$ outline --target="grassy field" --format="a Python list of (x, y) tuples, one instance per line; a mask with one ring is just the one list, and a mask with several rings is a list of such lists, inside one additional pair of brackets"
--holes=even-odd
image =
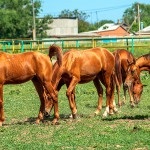
[[(92, 82), (91, 83), (76, 86), (76, 101), (78, 109), (78, 119), (74, 120), (69, 119), (68, 116), (71, 112), (69, 106), (68, 101), (66, 97), (66, 87), (64, 86), (61, 90), (59, 94), (59, 104), (60, 116), (59, 125), (54, 126), (50, 125), (53, 118), (53, 111), (52, 116), (47, 119), (42, 123), (38, 125), (35, 124), (35, 120), (37, 116), (39, 109), (39, 99), (37, 94), (31, 82), (26, 83), (18, 85), (4, 85), (4, 103), (5, 119), (4, 126), (0, 128), (0, 150), (20, 150), (25, 149), (32, 150), (36, 149), (49, 150), (64, 150), (68, 149), (75, 150), (105, 150), (109, 149), (113, 150), (117, 149), (122, 150), (150, 150), (150, 92), (150, 75), (144, 71), (141, 75), (143, 84), (147, 85), (144, 89), (141, 99), (140, 104), (136, 107), (132, 109), (129, 104), (129, 96), (127, 102), (123, 107), (119, 108), (119, 113), (112, 116), (110, 116), (106, 119), (102, 119), (102, 115), (104, 111), (106, 99), (104, 94), (103, 107), (102, 112), (97, 116), (93, 116), (97, 103), (97, 94)], [(149, 49), (143, 50), (143, 49), (133, 51), (136, 58), (140, 55), (145, 54), (150, 52)], [(117, 97), (116, 92), (114, 97)]]
[(37, 149), (48, 150), (64, 150), (68, 149), (75, 150), (104, 150), (109, 149), (113, 150), (117, 149), (122, 150), (150, 150), (150, 92), (150, 75), (147, 73), (142, 73), (141, 77), (143, 84), (149, 85), (144, 88), (140, 104), (136, 107), (132, 109), (129, 105), (129, 96), (127, 102), (123, 107), (119, 108), (119, 113), (115, 115), (110, 116), (106, 119), (102, 119), (102, 114), (105, 108), (105, 101), (106, 99), (104, 94), (103, 108), (101, 113), (97, 116), (93, 116), (97, 103), (97, 94), (95, 89), (92, 83), (82, 85), (78, 85), (76, 89), (76, 101), (78, 109), (78, 119), (74, 120), (68, 119), (68, 115), (70, 114), (70, 110), (67, 98), (66, 97), (66, 87), (64, 86), (61, 90), (59, 94), (59, 104), (60, 116), (59, 125), (53, 126), (51, 124), (52, 119), (53, 115), (43, 122), (38, 125), (35, 124), (35, 120), (37, 116), (39, 108), (39, 99), (31, 82), (26, 83), (18, 85), (8, 85), (4, 86), (4, 105), (5, 115), (6, 119), (4, 123), (4, 126), (0, 128), (0, 150), (20, 150), (24, 149), (33, 150)]

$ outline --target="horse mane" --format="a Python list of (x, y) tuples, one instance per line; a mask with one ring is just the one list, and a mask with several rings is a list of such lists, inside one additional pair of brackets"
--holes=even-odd
[(49, 54), (48, 54), (50, 58), (50, 59), (54, 56), (56, 55), (59, 67), (60, 66), (62, 65), (62, 60), (63, 54), (62, 49), (58, 46), (54, 44), (50, 46), (49, 49)]
[(120, 85), (122, 84), (122, 79), (121, 68), (121, 64), (119, 54), (117, 50), (114, 54), (115, 56), (115, 74)]
[(138, 59), (144, 57), (146, 60), (150, 60), (150, 53), (143, 55), (138, 58)]

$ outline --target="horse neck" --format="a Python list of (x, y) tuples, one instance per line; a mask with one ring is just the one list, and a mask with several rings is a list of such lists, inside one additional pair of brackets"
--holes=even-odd
[(139, 69), (141, 71), (146, 69), (148, 62), (144, 57), (141, 57), (136, 60), (136, 65)]

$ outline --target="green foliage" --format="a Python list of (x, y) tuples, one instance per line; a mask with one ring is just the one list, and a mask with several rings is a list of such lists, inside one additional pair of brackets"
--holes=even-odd
[[(0, 14), (1, 18), (0, 25), (0, 38), (12, 39), (13, 38), (31, 38), (32, 36), (33, 13), (32, 4), (31, 0), (4, 0), (0, 0)], [(50, 17), (48, 16), (46, 16), (43, 20), (43, 21), (36, 19), (37, 30), (38, 36), (45, 36), (44, 30), (47, 29), (47, 23), (51, 22), (50, 21)], [(35, 17), (36, 15), (37, 17), (41, 10), (41, 1), (39, 0), (35, 0), (34, 3), (34, 5)]]
[(85, 13), (81, 11), (80, 11), (77, 9), (76, 9), (72, 11), (71, 11), (67, 9), (66, 9), (62, 11), (61, 12), (59, 16), (59, 18), (78, 18), (78, 30), (79, 34), (81, 32), (89, 31), (90, 24), (85, 20), (89, 17), (86, 13)]
[(94, 26), (98, 28), (97, 29), (103, 25), (107, 23), (115, 23), (111, 20), (102, 20), (100, 21), (95, 23)]
[(81, 32), (85, 32), (89, 31), (96, 30), (102, 25), (106, 23), (113, 23), (113, 21), (111, 20), (102, 20), (93, 24), (92, 24), (87, 21), (85, 20), (87, 20), (89, 16), (84, 12), (80, 11), (76, 9), (73, 11), (71, 11), (67, 9), (66, 9), (62, 11), (61, 12), (59, 16), (61, 18), (69, 18), (73, 17), (78, 18), (78, 29), (79, 33)]
[[(131, 29), (132, 32), (137, 32), (138, 30), (138, 3), (134, 3), (131, 8), (129, 8), (124, 11), (123, 18), (124, 22), (129, 26), (134, 22), (134, 23)], [(149, 15), (150, 13), (150, 4), (144, 4), (140, 3), (142, 4), (139, 3), (139, 9), (140, 17), (140, 21), (143, 22), (144, 26), (145, 27), (149, 25), (150, 23)], [(136, 20), (135, 22), (133, 21)]]
[(50, 24), (53, 22), (52, 17), (53, 16), (48, 15), (43, 18), (39, 19), (36, 20), (36, 35), (38, 38), (42, 38), (45, 37), (43, 38), (47, 37), (46, 29), (47, 30), (51, 28), (47, 25)]

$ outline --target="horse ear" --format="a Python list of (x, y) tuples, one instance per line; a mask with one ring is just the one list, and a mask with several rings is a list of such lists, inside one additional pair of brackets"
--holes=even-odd
[(135, 64), (135, 60), (134, 58), (132, 62), (131, 63), (128, 59), (127, 61), (129, 66)]

